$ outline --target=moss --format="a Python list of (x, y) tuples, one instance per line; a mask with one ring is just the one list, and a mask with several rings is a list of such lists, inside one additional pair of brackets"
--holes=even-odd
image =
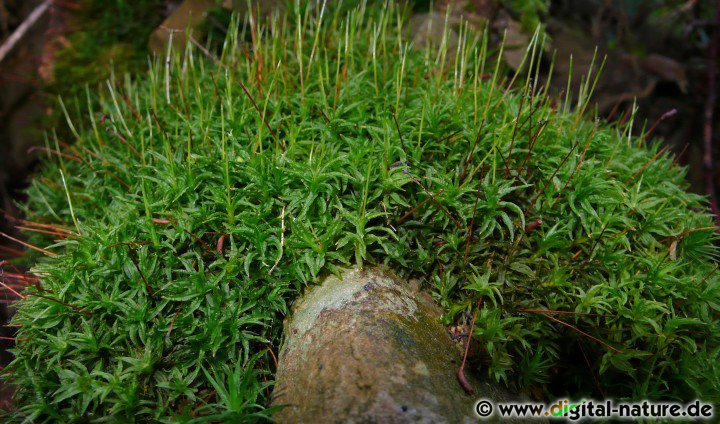
[(86, 84), (93, 86), (106, 80), (113, 70), (120, 75), (126, 72), (137, 72), (147, 67), (147, 44), (150, 33), (162, 20), (167, 0), (143, 0), (139, 1), (113, 0), (108, 1), (80, 0), (77, 5), (78, 11), (75, 15), (73, 25), (78, 28), (68, 34), (66, 43), (56, 54), (56, 62), (54, 66), (54, 80), (47, 89), (51, 92), (67, 96), (81, 93)]
[(107, 91), (87, 92), (88, 104), (99, 104), (73, 125), (75, 145), (63, 148), (51, 138), (45, 163), (28, 192), (27, 218), (57, 233), (53, 236), (32, 232), (29, 241), (50, 253), (36, 260), (37, 287), (28, 287), (13, 323), (19, 324), (16, 358), (5, 374), (17, 386), (18, 416), (38, 421), (109, 420), (167, 421), (256, 420), (264, 417), (274, 367), (269, 349), (277, 350), (288, 305), (306, 288), (326, 275), (352, 264), (382, 264), (407, 277), (419, 277), (445, 311), (444, 322), (462, 324), (478, 309), (473, 339), (487, 360), (475, 366), (492, 379), (551, 397), (566, 393), (599, 397), (597, 387), (617, 399), (720, 399), (718, 300), (716, 235), (703, 198), (686, 192), (685, 171), (643, 135), (630, 134), (633, 126), (584, 120), (592, 75), (573, 108), (549, 100), (543, 87), (520, 74), (512, 87), (479, 77), (496, 65), (484, 55), (485, 42), (463, 26), (459, 47), (433, 46), (415, 50), (405, 39), (401, 10), (368, 6), (345, 14), (332, 9), (292, 9), (260, 29), (244, 23), (254, 34), (252, 45), (237, 44), (239, 28), (233, 25), (222, 55), (214, 61), (189, 45), (190, 55), (157, 61), (142, 79), (111, 82)]

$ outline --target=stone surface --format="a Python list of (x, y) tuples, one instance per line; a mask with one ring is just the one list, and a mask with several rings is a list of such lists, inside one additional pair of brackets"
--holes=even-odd
[(461, 361), (460, 353), (438, 320), (440, 312), (430, 298), (384, 269), (346, 270), (342, 279), (332, 276), (320, 285), (312, 288), (294, 305), (291, 317), (285, 321), (285, 341), (281, 348), (273, 404), (286, 406), (274, 417), (281, 423), (323, 422), (390, 423), (419, 422), (478, 422), (473, 407), (478, 399), (483, 398), (499, 401), (509, 401), (518, 398), (501, 387), (469, 377), (476, 393), (469, 396), (459, 385), (456, 374)]
[(203, 34), (198, 33), (200, 24), (205, 20), (206, 14), (209, 9), (219, 4), (219, 0), (185, 0), (175, 9), (149, 37), (148, 46), (149, 50), (158, 55), (164, 55), (166, 51), (168, 42), (172, 40), (174, 51), (182, 53), (187, 42), (186, 31), (194, 31), (193, 36), (196, 40), (202, 39)]
[(148, 47), (151, 52), (161, 56), (166, 54), (168, 42), (172, 39), (174, 51), (182, 54), (187, 42), (187, 34), (189, 30), (195, 41), (202, 40), (205, 34), (201, 32), (201, 26), (205, 20), (208, 12), (211, 8), (218, 6), (236, 11), (242, 20), (252, 10), (254, 16), (264, 17), (274, 12), (283, 10), (284, 2), (276, 0), (221, 0), (184, 0), (153, 32), (149, 38)]

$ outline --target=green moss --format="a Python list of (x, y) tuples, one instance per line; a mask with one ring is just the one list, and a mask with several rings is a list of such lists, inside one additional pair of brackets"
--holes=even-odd
[(107, 79), (113, 70), (117, 73), (136, 72), (147, 67), (147, 45), (149, 35), (162, 20), (166, 0), (144, 0), (138, 1), (116, 0), (105, 1), (91, 0), (80, 0), (77, 5), (79, 12), (75, 13), (73, 24), (77, 28), (69, 33), (66, 44), (56, 54), (56, 62), (54, 68), (54, 81), (47, 89), (52, 92), (68, 96), (80, 93), (85, 84), (94, 85)]
[[(398, 35), (407, 31), (397, 9), (368, 7), (345, 14), (315, 9), (292, 10), (255, 32), (254, 45), (237, 47), (238, 31), (234, 25), (218, 63), (198, 52), (168, 61), (157, 59), (144, 78), (110, 82), (111, 92), (88, 93), (88, 103), (101, 105), (73, 124), (79, 139), (60, 156), (49, 154), (24, 206), (29, 220), (55, 225), (71, 235), (57, 242), (33, 232), (31, 242), (54, 253), (37, 259), (38, 288), (28, 287), (13, 323), (19, 324), (16, 358), (6, 374), (17, 387), (18, 416), (41, 422), (108, 419), (112, 421), (253, 420), (265, 415), (274, 365), (268, 348), (277, 351), (287, 306), (309, 284), (352, 263), (384, 264), (402, 275), (419, 277), (446, 311), (445, 322), (465, 322), (483, 296), (472, 338), (486, 359), (473, 365), (499, 381), (552, 395), (598, 395), (596, 388), (617, 399), (720, 399), (718, 302), (720, 298), (712, 222), (702, 198), (686, 191), (685, 173), (668, 155), (630, 133), (632, 125), (610, 125), (583, 120), (587, 87), (575, 112), (560, 107), (521, 76), (511, 89), (478, 77), (495, 65), (481, 54), (483, 41), (464, 31), (459, 49), (440, 46), (416, 49)], [(553, 316), (583, 331), (584, 335), (531, 310), (565, 311)]]

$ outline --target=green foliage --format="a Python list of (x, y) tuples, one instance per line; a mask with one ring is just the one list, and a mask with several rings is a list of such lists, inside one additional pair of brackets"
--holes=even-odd
[[(78, 140), (59, 155), (49, 151), (24, 208), (28, 218), (71, 233), (59, 239), (31, 232), (29, 241), (54, 253), (37, 259), (38, 287), (28, 287), (13, 323), (19, 325), (16, 358), (5, 375), (17, 386), (17, 417), (35, 421), (126, 420), (173, 422), (213, 420), (255, 421), (268, 414), (273, 352), (277, 350), (288, 305), (309, 285), (351, 263), (387, 265), (403, 275), (421, 278), (445, 310), (445, 322), (463, 324), (482, 298), (472, 340), (483, 352), (474, 367), (507, 384), (554, 394), (595, 394), (597, 386), (616, 399), (720, 399), (718, 361), (720, 296), (712, 222), (702, 198), (687, 192), (683, 173), (670, 156), (629, 133), (633, 125), (611, 125), (584, 121), (587, 87), (575, 113), (559, 107), (540, 88), (521, 76), (513, 89), (481, 77), (490, 66), (480, 37), (463, 28), (460, 45), (415, 49), (408, 43), (401, 10), (366, 6), (346, 13), (331, 9), (296, 8), (260, 27), (244, 22), (253, 44), (238, 46), (240, 25), (232, 24), (220, 59), (212, 60), (190, 45), (186, 55), (155, 59), (145, 79), (109, 82), (109, 91), (87, 92), (87, 120), (71, 123)], [(60, 149), (60, 143), (50, 139), (48, 149)]]

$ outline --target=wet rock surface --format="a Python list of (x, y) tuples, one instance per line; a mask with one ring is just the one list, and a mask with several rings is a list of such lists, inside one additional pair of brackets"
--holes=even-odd
[(354, 268), (345, 272), (342, 279), (332, 276), (319, 286), (313, 287), (294, 305), (292, 315), (285, 323), (285, 340), (281, 349), (273, 405), (286, 405), (275, 417), (278, 422), (376, 422), (393, 423), (416, 422), (477, 422), (478, 418), (474, 411), (476, 401), (481, 398), (497, 401), (510, 401), (518, 398), (502, 387), (468, 376), (475, 391), (474, 395), (467, 394), (459, 384), (456, 375), (461, 359), (460, 353), (438, 320), (440, 311), (430, 298), (387, 270)]

